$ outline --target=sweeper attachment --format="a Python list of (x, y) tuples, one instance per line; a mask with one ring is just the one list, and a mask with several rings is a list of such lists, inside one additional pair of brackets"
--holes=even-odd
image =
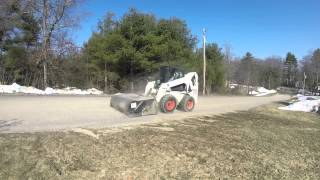
[(159, 79), (157, 80), (148, 82), (146, 86), (144, 95), (131, 94), (119, 93), (112, 96), (111, 99), (110, 106), (124, 113), (129, 116), (139, 116), (146, 115), (157, 114), (159, 108), (164, 113), (172, 112), (176, 109), (188, 112), (193, 110), (198, 98), (198, 76), (196, 72), (185, 73), (177, 68), (167, 67), (169, 66), (165, 66), (160, 68)]
[(111, 104), (110, 102), (111, 107), (115, 108), (129, 116), (139, 116), (146, 115), (157, 114), (158, 110), (158, 108), (155, 99), (152, 97), (148, 97), (135, 94), (127, 94), (120, 93), (113, 95), (111, 98)]

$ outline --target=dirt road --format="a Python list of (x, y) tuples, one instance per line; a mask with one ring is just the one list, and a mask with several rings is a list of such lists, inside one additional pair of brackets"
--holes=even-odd
[(160, 113), (156, 115), (133, 118), (129, 118), (121, 113), (109, 107), (110, 98), (106, 97), (70, 96), (14, 96), (2, 95), (0, 98), (0, 133), (28, 132), (51, 131), (55, 131), (68, 130), (79, 127), (88, 128), (96, 128), (122, 126), (137, 124), (179, 119), (191, 116), (216, 114), (220, 114), (228, 112), (243, 110), (247, 110), (254, 107), (276, 101), (286, 100), (290, 96), (282, 95), (277, 95), (269, 97), (249, 97), (227, 96), (222, 96), (200, 97), (198, 103), (193, 112), (187, 113), (177, 111), (171, 114), (166, 114)]

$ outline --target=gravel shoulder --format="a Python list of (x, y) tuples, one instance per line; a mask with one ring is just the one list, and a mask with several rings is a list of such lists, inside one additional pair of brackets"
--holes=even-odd
[(237, 111), (247, 110), (255, 107), (273, 102), (286, 100), (290, 97), (286, 95), (277, 95), (266, 97), (225, 96), (219, 96), (199, 97), (198, 103), (193, 112), (188, 113), (176, 111), (176, 112), (169, 114), (160, 113), (157, 115), (146, 116), (142, 117), (130, 118), (108, 106), (110, 102), (110, 97), (80, 96), (16, 96), (0, 95), (0, 133), (34, 132), (53, 131), (63, 131), (81, 127), (82, 128), (94, 128), (115, 127), (141, 124), (158, 122), (183, 119), (189, 117), (220, 114)]

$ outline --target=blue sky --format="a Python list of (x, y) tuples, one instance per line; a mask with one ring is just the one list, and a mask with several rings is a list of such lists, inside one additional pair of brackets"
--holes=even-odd
[(301, 58), (315, 48), (320, 48), (320, 0), (218, 0), (192, 0), (180, 0), (97, 0), (87, 0), (78, 7), (78, 11), (89, 13), (90, 15), (82, 20), (79, 28), (75, 30), (73, 37), (78, 45), (80, 46), (90, 38), (92, 31), (96, 29), (97, 23), (108, 11), (115, 13), (117, 18), (121, 18), (126, 11), (132, 6), (142, 12), (154, 14), (158, 18), (165, 18), (176, 17), (185, 20), (192, 33), (198, 37), (199, 41), (198, 46), (201, 46), (201, 40), (202, 28), (207, 28), (207, 42), (217, 42), (222, 47), (226, 44), (231, 45), (232, 51), (234, 56), (239, 57), (243, 56), (247, 51), (251, 52), (255, 57), (262, 58), (275, 55), (284, 57), (287, 52), (291, 51), (299, 58)]

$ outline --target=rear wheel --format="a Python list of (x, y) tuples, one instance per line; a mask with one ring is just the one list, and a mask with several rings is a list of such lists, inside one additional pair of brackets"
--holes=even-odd
[(188, 95), (187, 95), (185, 96), (184, 96), (179, 105), (179, 109), (183, 111), (188, 112), (193, 110), (195, 105), (195, 101), (194, 98)]
[(177, 103), (177, 101), (175, 97), (171, 95), (165, 95), (160, 101), (160, 108), (162, 112), (167, 113), (172, 112), (176, 109)]

